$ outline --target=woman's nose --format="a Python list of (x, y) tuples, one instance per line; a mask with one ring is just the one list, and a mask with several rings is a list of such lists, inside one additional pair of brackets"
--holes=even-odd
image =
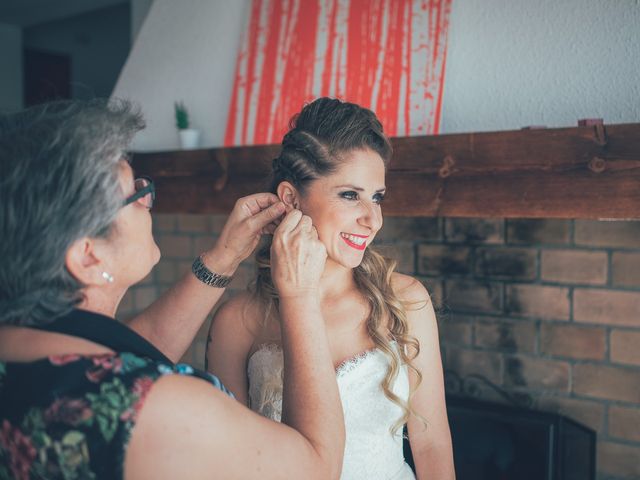
[(378, 231), (382, 225), (382, 217), (380, 209), (377, 204), (375, 204), (372, 202), (361, 202), (362, 213), (360, 217), (360, 223), (365, 226), (369, 228), (374, 232)]

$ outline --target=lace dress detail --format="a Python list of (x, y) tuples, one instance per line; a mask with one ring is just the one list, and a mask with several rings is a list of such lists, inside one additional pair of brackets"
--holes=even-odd
[[(395, 435), (389, 431), (402, 415), (402, 409), (384, 396), (381, 383), (387, 371), (388, 360), (380, 349), (370, 349), (342, 362), (335, 370), (344, 414), (346, 431), (345, 451), (341, 479), (346, 480), (414, 480), (415, 476), (404, 460), (401, 430)], [(273, 344), (261, 346), (248, 360), (249, 395), (251, 409), (267, 417), (280, 422), (282, 409), (283, 355), (281, 348)], [(393, 386), (394, 393), (404, 400), (408, 399), (409, 383), (406, 365), (402, 366)]]

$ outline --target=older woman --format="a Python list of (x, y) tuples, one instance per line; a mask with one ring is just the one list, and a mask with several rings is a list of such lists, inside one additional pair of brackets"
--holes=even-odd
[[(238, 200), (216, 244), (193, 262), (193, 271), (127, 326), (112, 319), (127, 288), (146, 277), (161, 256), (152, 236), (150, 209), (155, 196), (150, 179), (136, 179), (123, 153), (134, 133), (143, 126), (142, 119), (126, 102), (64, 102), (38, 107), (0, 119), (0, 239), (0, 478), (35, 478), (333, 478), (339, 476), (344, 440), (344, 427), (335, 378), (319, 304), (318, 285), (327, 255), (308, 216), (291, 209), (275, 228), (286, 209), (272, 194), (258, 194)], [(272, 277), (279, 294), (285, 361), (284, 425), (269, 421), (234, 400), (215, 377), (173, 362), (181, 357), (241, 261), (251, 254), (264, 230), (273, 232)]]

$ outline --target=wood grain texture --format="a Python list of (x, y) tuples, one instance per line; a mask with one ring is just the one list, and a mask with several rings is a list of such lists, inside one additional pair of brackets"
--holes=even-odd
[[(393, 138), (394, 154), (387, 176), (388, 193), (383, 208), (385, 215), (412, 216), (627, 219), (640, 218), (640, 124), (617, 125), (546, 129)], [(138, 173), (150, 175), (157, 183), (157, 211), (164, 213), (228, 213), (239, 196), (264, 190), (272, 159), (279, 153), (279, 145), (270, 145), (169, 152), (133, 153), (133, 165)]]

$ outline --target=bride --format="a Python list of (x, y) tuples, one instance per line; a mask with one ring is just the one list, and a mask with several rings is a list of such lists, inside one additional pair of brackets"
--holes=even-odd
[[(381, 207), (385, 194), (385, 170), (391, 155), (391, 146), (378, 120), (370, 110), (334, 99), (320, 98), (304, 107), (292, 121), (290, 131), (284, 136), (281, 153), (273, 162), (272, 190), (290, 208), (299, 209), (311, 218), (328, 256), (320, 286), (321, 308), (326, 325), (345, 417), (346, 441), (341, 479), (414, 479), (414, 474), (403, 458), (402, 430), (406, 423), (418, 479), (450, 480), (455, 477), (450, 433), (446, 412), (441, 361), (435, 315), (427, 292), (420, 282), (409, 276), (393, 272), (395, 264), (374, 251), (370, 245), (383, 223)], [(207, 352), (208, 369), (222, 380), (238, 399), (263, 415), (279, 421), (282, 410), (282, 382), (283, 360), (278, 314), (279, 299), (270, 276), (270, 247), (269, 243), (257, 252), (258, 276), (253, 290), (230, 300), (218, 309), (211, 327)]]

